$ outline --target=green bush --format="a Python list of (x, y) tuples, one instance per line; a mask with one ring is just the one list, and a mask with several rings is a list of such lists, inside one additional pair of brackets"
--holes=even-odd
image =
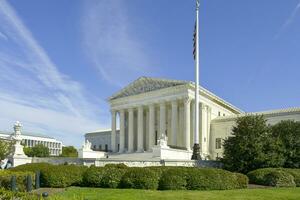
[(246, 175), (249, 177), (250, 183), (269, 186), (284, 187), (290, 187), (299, 186), (300, 178), (300, 169), (295, 169), (275, 168), (261, 168), (263, 169), (258, 169), (250, 172)]
[(32, 179), (32, 187), (34, 187), (35, 174), (31, 172), (16, 172), (5, 170), (1, 170), (0, 173), (0, 187), (9, 190), (7, 189), (11, 189), (11, 178), (12, 176), (16, 176), (16, 178), (17, 190), (22, 192), (25, 191), (26, 191), (26, 180), (28, 175), (30, 175)]
[(171, 168), (167, 170), (164, 171), (161, 176), (159, 182), (159, 189), (162, 190), (181, 190), (186, 189), (187, 182), (186, 177), (188, 169), (182, 167), (178, 168), (177, 167), (175, 168)]
[(277, 187), (295, 187), (296, 185), (294, 181), (294, 177), (290, 174), (284, 171), (275, 171), (268, 173), (265, 177), (265, 181), (266, 185)]
[(234, 173), (220, 169), (212, 169), (206, 168), (208, 169), (201, 169), (193, 168), (188, 170), (187, 181), (187, 189), (192, 190), (218, 190), (235, 189), (244, 188), (248, 185), (244, 183), (247, 182), (247, 178), (242, 176), (245, 176), (241, 174), (238, 175)]
[(20, 192), (14, 192), (3, 189), (0, 189), (0, 199), (3, 200), (11, 200), (15, 199), (30, 200), (37, 200), (40, 199), (36, 196), (31, 194)]
[(110, 167), (105, 167), (103, 171), (103, 173), (101, 181), (101, 187), (106, 188), (115, 188), (119, 187), (122, 177), (125, 173), (126, 172), (126, 168)]
[(85, 171), (83, 178), (83, 184), (84, 186), (93, 187), (101, 187), (101, 181), (104, 174), (104, 168), (102, 167), (95, 167), (93, 166), (89, 168)]
[(235, 173), (233, 174), (236, 180), (236, 189), (243, 189), (248, 187), (249, 181), (248, 177), (246, 175), (238, 173)]
[(294, 178), (295, 183), (297, 187), (300, 187), (300, 169), (284, 169), (285, 171), (291, 174)]
[(159, 176), (153, 171), (147, 168), (129, 168), (125, 174), (123, 176), (121, 180), (121, 187), (124, 188), (144, 189), (157, 189), (158, 187)]
[(34, 163), (32, 164), (28, 164), (22, 165), (12, 169), (11, 171), (30, 171), (34, 172), (39, 171), (41, 172), (40, 176), (41, 186), (44, 187), (53, 187), (57, 188), (61, 187), (76, 186), (82, 185), (82, 182), (83, 174), (87, 168), (87, 167), (82, 166), (70, 165), (53, 165), (45, 163)]

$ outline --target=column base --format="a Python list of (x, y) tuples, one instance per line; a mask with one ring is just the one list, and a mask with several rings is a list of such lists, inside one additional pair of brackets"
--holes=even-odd
[(140, 149), (135, 152), (137, 153), (144, 153), (145, 152), (144, 149)]
[(191, 159), (194, 160), (203, 160), (201, 159), (200, 150), (200, 145), (195, 143), (193, 149), (193, 154)]

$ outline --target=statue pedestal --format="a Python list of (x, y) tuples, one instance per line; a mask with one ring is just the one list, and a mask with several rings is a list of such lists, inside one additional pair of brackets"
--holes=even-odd
[(87, 150), (83, 149), (79, 149), (78, 156), (80, 158), (85, 158), (94, 159), (105, 158), (106, 153), (104, 152), (99, 151)]
[(21, 127), (22, 127), (20, 123), (19, 122), (15, 122), (17, 123), (14, 126), (14, 130), (15, 132), (13, 136), (12, 135), (12, 139), (15, 143), (13, 146), (13, 150), (12, 154), (9, 158), (9, 159), (12, 163), (12, 166), (15, 167), (19, 165), (27, 164), (32, 162), (32, 160), (30, 157), (26, 156), (23, 150), (24, 147), (21, 144), (22, 139), (21, 136)]
[(93, 151), (91, 148), (91, 143), (88, 141), (86, 141), (83, 145), (81, 149), (79, 149), (78, 156), (80, 158), (97, 159), (101, 158), (105, 158), (106, 154), (105, 152), (99, 151)]

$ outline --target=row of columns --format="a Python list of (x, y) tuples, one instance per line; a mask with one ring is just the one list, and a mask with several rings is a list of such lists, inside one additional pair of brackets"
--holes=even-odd
[[(154, 146), (155, 138), (155, 104), (151, 104), (148, 106), (149, 114), (149, 120), (145, 123), (149, 123), (149, 131), (148, 138), (144, 138), (144, 106), (137, 106), (137, 152), (144, 152), (144, 140), (147, 139), (150, 148)], [(120, 121), (119, 152), (123, 152), (125, 151), (125, 109), (117, 111), (113, 110), (111, 111), (112, 117), (112, 125), (111, 144), (113, 152), (117, 152), (116, 131), (116, 116), (119, 112)], [(183, 130), (184, 138), (184, 147), (188, 150), (190, 150), (191, 144), (190, 108), (191, 104), (191, 98), (185, 98), (183, 102), (184, 108), (184, 132)], [(177, 143), (178, 125), (178, 100), (171, 101), (171, 125), (172, 143), (175, 144)], [(128, 113), (128, 145), (127, 152), (134, 152), (134, 108), (130, 108), (126, 110)], [(164, 134), (166, 134), (167, 127), (166, 124), (166, 102), (159, 103), (160, 114), (158, 138)]]

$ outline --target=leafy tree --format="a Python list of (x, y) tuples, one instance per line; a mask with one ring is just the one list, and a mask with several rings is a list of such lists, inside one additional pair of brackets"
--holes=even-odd
[(281, 141), (282, 149), (285, 159), (284, 167), (291, 168), (299, 168), (300, 166), (300, 122), (290, 121), (292, 120), (288, 120), (286, 121), (282, 121), (276, 125), (272, 126), (272, 133), (273, 137), (280, 141)]
[(232, 130), (232, 135), (235, 137), (230, 137), (224, 141), (224, 153), (222, 161), (225, 168), (232, 171), (236, 171), (244, 173), (256, 169), (269, 166), (275, 167), (279, 167), (283, 164), (284, 160), (283, 154), (279, 154), (276, 150), (280, 149), (281, 142), (273, 139), (270, 130), (270, 128), (267, 124), (265, 118), (261, 115), (247, 115), (247, 116), (236, 119), (236, 124)]
[(24, 148), (24, 152), (27, 156), (32, 157), (48, 157), (50, 156), (49, 149), (50, 148), (43, 146), (45, 145), (39, 144), (33, 147), (26, 147)]
[(4, 160), (11, 152), (12, 148), (12, 143), (8, 141), (2, 140), (0, 140), (0, 160)]
[(67, 147), (62, 147), (62, 152), (61, 156), (64, 157), (78, 157), (78, 153), (77, 149), (73, 146), (65, 146)]

